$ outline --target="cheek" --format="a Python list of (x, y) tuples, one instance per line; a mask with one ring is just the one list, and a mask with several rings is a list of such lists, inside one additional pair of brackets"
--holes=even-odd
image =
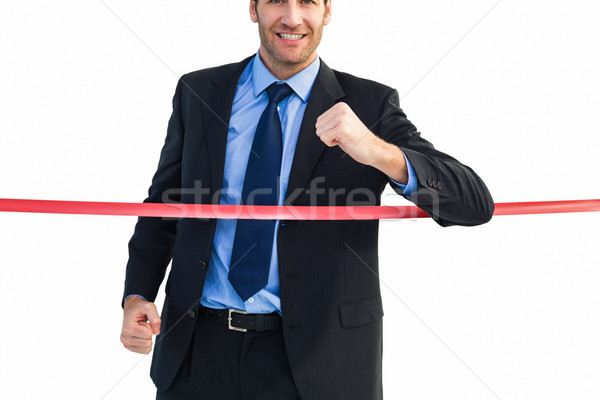
[(318, 31), (325, 25), (325, 21), (322, 14), (314, 14), (316, 15), (311, 15), (310, 18), (306, 18), (305, 20), (306, 22), (314, 32)]
[(265, 12), (265, 10), (262, 10), (262, 12), (256, 16), (257, 20), (264, 25), (270, 28), (270, 27), (274, 26), (281, 17), (278, 13), (272, 12)]

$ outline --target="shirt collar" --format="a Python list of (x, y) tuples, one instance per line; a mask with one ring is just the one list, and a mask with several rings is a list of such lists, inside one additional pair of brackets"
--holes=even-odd
[(320, 60), (318, 56), (311, 64), (301, 71), (286, 80), (282, 81), (276, 78), (266, 67), (261, 60), (258, 51), (253, 60), (252, 73), (253, 88), (255, 97), (257, 97), (268, 87), (275, 82), (284, 82), (288, 84), (301, 99), (304, 103), (307, 101), (320, 67)]

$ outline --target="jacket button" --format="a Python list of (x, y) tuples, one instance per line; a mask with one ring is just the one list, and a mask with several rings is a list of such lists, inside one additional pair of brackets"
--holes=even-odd
[(191, 318), (195, 318), (196, 314), (194, 311), (190, 310), (189, 309), (188, 314)]
[(442, 188), (442, 183), (440, 182), (438, 182), (437, 187), (440, 191)]
[(207, 266), (206, 262), (201, 260), (199, 263), (200, 268), (203, 270), (204, 270), (208, 267)]
[(428, 178), (427, 182), (429, 186), (433, 186), (433, 182), (431, 178)]

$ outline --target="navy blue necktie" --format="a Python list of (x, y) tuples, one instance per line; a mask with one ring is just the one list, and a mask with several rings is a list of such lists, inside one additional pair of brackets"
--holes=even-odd
[[(294, 92), (287, 84), (278, 84), (274, 83), (266, 89), (269, 99), (269, 103), (260, 118), (252, 145), (242, 192), (241, 203), (248, 205), (278, 205), (278, 184), (282, 158), (282, 131), (277, 104)], [(233, 287), (244, 302), (267, 285), (269, 273), (276, 221), (270, 220), (238, 220), (235, 234), (229, 273), (228, 277)]]

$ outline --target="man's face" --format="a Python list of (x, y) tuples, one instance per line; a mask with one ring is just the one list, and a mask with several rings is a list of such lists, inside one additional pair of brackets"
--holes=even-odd
[(253, 22), (258, 23), (261, 43), (260, 50), (261, 59), (274, 75), (281, 79), (285, 79), (308, 66), (316, 57), (317, 49), (322, 36), (323, 26), (327, 25), (331, 18), (331, 0), (325, 5), (323, 0), (250, 0), (250, 15)]

